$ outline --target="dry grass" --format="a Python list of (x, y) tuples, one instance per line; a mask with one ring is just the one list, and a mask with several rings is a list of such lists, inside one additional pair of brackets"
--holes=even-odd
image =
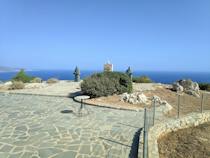
[[(174, 109), (171, 112), (168, 116), (171, 117), (175, 117), (177, 114), (177, 93), (173, 91), (172, 91), (164, 86), (160, 87), (159, 87), (153, 90), (147, 90), (143, 92), (146, 96), (151, 98), (152, 97), (155, 95), (160, 97), (162, 100), (166, 100), (169, 104), (173, 106)], [(193, 96), (187, 94), (183, 94), (185, 95), (181, 96), (180, 109), (180, 115), (183, 115), (194, 112), (200, 112), (201, 98), (197, 98)], [(132, 108), (136, 109), (137, 108), (142, 108), (146, 106), (146, 105), (142, 104), (133, 105), (131, 104), (120, 101), (120, 96), (114, 95), (115, 96), (103, 97), (97, 98), (89, 100), (88, 103), (97, 104), (101, 104), (113, 106), (118, 106)], [(204, 101), (204, 110), (210, 110), (210, 94), (205, 94)], [(148, 108), (149, 106), (147, 105)]]
[[(145, 92), (145, 95), (150, 97), (154, 95), (155, 95), (159, 96), (162, 100), (166, 100), (169, 104), (173, 106), (174, 109), (172, 111), (169, 116), (172, 117), (176, 116), (177, 114), (177, 106), (178, 98), (176, 92), (171, 91), (171, 90), (164, 87), (160, 88), (155, 89), (157, 90)], [(187, 94), (183, 94), (181, 97), (180, 102), (180, 115), (183, 115), (194, 112), (200, 112), (201, 106), (201, 98), (198, 98)], [(203, 109), (206, 110), (210, 110), (210, 94), (205, 93), (204, 96)], [(201, 94), (204, 93), (202, 90)]]
[(138, 104), (134, 105), (124, 102), (120, 101), (120, 99), (121, 97), (117, 95), (113, 95), (113, 96), (104, 97), (96, 98), (88, 100), (86, 100), (87, 103), (99, 105), (107, 105), (111, 107), (125, 108), (132, 109), (137, 109), (142, 108), (146, 105), (142, 104)]
[(179, 131), (170, 133), (162, 138), (158, 140), (159, 148), (160, 158), (210, 158), (210, 123), (205, 123), (207, 124), (200, 125), (196, 127), (189, 128), (180, 130)]

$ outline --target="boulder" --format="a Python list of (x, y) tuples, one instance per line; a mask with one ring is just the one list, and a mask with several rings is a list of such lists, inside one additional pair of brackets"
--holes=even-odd
[(30, 82), (33, 83), (42, 83), (42, 79), (38, 77), (33, 78)]
[(13, 84), (12, 81), (8, 81), (3, 84), (6, 86), (11, 86)]
[(47, 80), (47, 83), (50, 84), (58, 83), (59, 81), (59, 80), (55, 78), (51, 78)]
[(152, 101), (160, 105), (164, 105), (168, 104), (167, 101), (163, 100), (161, 100), (161, 98), (157, 96), (153, 96)]
[(25, 89), (37, 89), (46, 87), (48, 85), (45, 83), (28, 83), (25, 85)]
[(173, 85), (172, 89), (177, 92), (183, 92), (184, 90), (183, 86), (182, 86), (177, 82), (173, 83), (172, 87)]
[(194, 82), (191, 80), (180, 80), (174, 83), (173, 84), (173, 90), (177, 92), (185, 92), (187, 94), (192, 95), (196, 97), (199, 97), (200, 94), (199, 89), (200, 91), (199, 84), (195, 82)]
[(13, 90), (24, 89), (25, 86), (23, 82), (21, 81), (16, 81), (12, 82), (12, 83), (9, 88), (9, 90)]
[(121, 101), (122, 101), (132, 104), (147, 104), (148, 100), (146, 96), (142, 93), (133, 93), (131, 94), (125, 93), (121, 95)]

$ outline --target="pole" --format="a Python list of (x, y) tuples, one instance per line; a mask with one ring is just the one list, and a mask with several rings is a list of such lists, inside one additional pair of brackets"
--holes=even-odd
[(156, 100), (154, 98), (153, 103), (153, 127), (155, 124), (155, 118), (156, 106)]
[(178, 102), (177, 113), (177, 117), (180, 118), (180, 96), (182, 95), (178, 94)]
[(80, 109), (83, 109), (83, 99), (81, 99), (81, 104)]
[(148, 149), (147, 146), (148, 148), (148, 143), (147, 145), (148, 141), (148, 130), (147, 126), (148, 128), (147, 114), (147, 110), (145, 107), (144, 112), (144, 137), (143, 152), (143, 158), (147, 158), (148, 157), (147, 153)]
[(201, 102), (201, 113), (203, 113), (203, 107), (204, 97), (204, 93), (202, 93)]

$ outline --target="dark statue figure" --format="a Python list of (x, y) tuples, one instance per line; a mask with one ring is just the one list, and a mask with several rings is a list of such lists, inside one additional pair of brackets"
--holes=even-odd
[(130, 65), (126, 71), (126, 73), (130, 78), (132, 81), (132, 75), (133, 75)]
[(80, 71), (78, 67), (76, 67), (74, 72), (75, 80), (73, 81), (78, 82), (80, 81)]

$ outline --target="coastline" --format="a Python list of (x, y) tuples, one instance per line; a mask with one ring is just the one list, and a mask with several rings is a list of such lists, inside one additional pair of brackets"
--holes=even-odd
[[(210, 83), (210, 72), (170, 72), (166, 71), (162, 72), (158, 71), (134, 71), (133, 76), (135, 77), (139, 76), (143, 76), (145, 75), (151, 78), (154, 82), (159, 83), (170, 84), (180, 79), (191, 79), (199, 83)], [(27, 69), (26, 73), (31, 76), (34, 76), (42, 78), (44, 80), (46, 80), (53, 77), (57, 78), (61, 80), (72, 80), (74, 79), (73, 70), (34, 70), (28, 71)], [(6, 72), (1, 72), (0, 70), (0, 80), (3, 81), (7, 81), (14, 77), (18, 71)], [(81, 70), (81, 78), (83, 79), (95, 73), (100, 71), (92, 70)]]

